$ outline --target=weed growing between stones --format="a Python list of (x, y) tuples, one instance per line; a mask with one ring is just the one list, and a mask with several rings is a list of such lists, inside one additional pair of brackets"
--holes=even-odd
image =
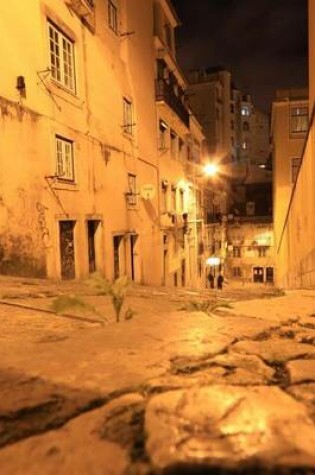
[[(129, 283), (127, 276), (120, 277), (112, 283), (95, 272), (87, 282), (88, 285), (96, 290), (98, 296), (110, 296), (113, 307), (115, 312), (116, 322), (120, 322), (121, 313)], [(62, 295), (54, 299), (51, 306), (53, 311), (59, 314), (61, 314), (70, 309), (85, 310), (93, 312), (96, 315), (102, 318), (102, 320), (108, 323), (108, 321), (105, 316), (100, 314), (94, 307), (86, 302), (78, 296)], [(135, 313), (129, 306), (124, 315), (126, 321), (132, 319)]]
[(233, 308), (229, 301), (224, 302), (220, 302), (217, 300), (197, 301), (191, 300), (193, 301), (190, 301), (182, 307), (181, 306), (180, 310), (188, 311), (192, 312), (197, 311), (203, 312), (210, 316), (212, 316), (216, 310), (218, 310), (222, 308)]
[(283, 288), (277, 288), (277, 286), (274, 290), (274, 294), (273, 292), (272, 297), (281, 297), (286, 295), (286, 294)]

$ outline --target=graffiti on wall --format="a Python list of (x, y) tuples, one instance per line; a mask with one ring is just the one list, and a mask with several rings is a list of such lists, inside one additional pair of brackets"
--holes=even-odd
[(46, 206), (39, 202), (37, 202), (36, 207), (38, 215), (37, 214), (38, 228), (38, 232), (43, 246), (46, 248), (50, 246), (50, 242), (51, 240), (50, 236), (50, 232), (47, 225), (47, 221), (46, 214), (48, 210)]

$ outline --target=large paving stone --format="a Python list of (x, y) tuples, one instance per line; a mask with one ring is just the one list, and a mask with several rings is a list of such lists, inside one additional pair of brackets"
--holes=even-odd
[(113, 401), (106, 406), (83, 415), (71, 421), (61, 429), (48, 432), (19, 442), (0, 450), (0, 471), (1, 475), (101, 475), (124, 475), (131, 462), (133, 456), (138, 457), (137, 450), (142, 450), (143, 432), (141, 425), (143, 425), (143, 398), (136, 394), (130, 394)]
[(269, 387), (244, 388), (227, 386), (213, 386), (179, 391), (174, 391), (153, 397), (147, 406), (145, 424), (147, 435), (146, 447), (153, 466), (157, 469), (167, 470), (171, 468), (176, 473), (176, 466), (186, 467), (195, 466), (225, 468), (255, 467), (262, 466), (267, 468), (284, 467), (315, 467), (315, 428), (304, 406), (277, 388)]
[(233, 345), (232, 350), (239, 353), (255, 355), (270, 363), (282, 363), (294, 359), (302, 357), (310, 357), (315, 358), (315, 347), (311, 345), (296, 342), (296, 341), (288, 339), (289, 340), (283, 339), (273, 338), (265, 341), (240, 341)]
[(303, 384), (293, 385), (288, 388), (287, 387), (287, 392), (296, 398), (297, 400), (302, 402), (308, 407), (313, 418), (315, 421), (315, 383), (306, 383), (308, 384)]
[(290, 382), (293, 384), (304, 382), (315, 382), (315, 360), (298, 360), (290, 361), (287, 365), (289, 372), (290, 378)]
[(260, 381), (267, 383), (273, 378), (275, 371), (269, 366), (264, 363), (261, 358), (254, 355), (239, 354), (235, 352), (230, 352), (220, 355), (214, 358), (213, 361), (218, 365), (228, 369), (241, 369), (245, 371), (255, 377), (259, 377)]

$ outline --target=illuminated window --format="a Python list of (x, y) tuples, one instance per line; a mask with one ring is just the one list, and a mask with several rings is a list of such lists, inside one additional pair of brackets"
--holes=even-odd
[(133, 174), (128, 173), (128, 178), (127, 176), (128, 181), (128, 185), (127, 200), (128, 205), (129, 205), (133, 206), (137, 204), (137, 191), (136, 176)]
[(74, 56), (74, 43), (63, 33), (51, 23), (48, 21), (49, 39), (50, 61), (51, 77), (57, 82), (69, 90), (75, 93), (75, 79)]
[(73, 148), (73, 142), (57, 135), (55, 140), (56, 146), (56, 173), (58, 177), (63, 180), (70, 181), (74, 181), (74, 171)]
[(123, 98), (123, 129), (126, 134), (132, 135), (133, 133), (133, 112), (132, 103), (129, 99)]
[(308, 107), (291, 107), (291, 111), (290, 112), (291, 118), (290, 127), (291, 133), (302, 133), (307, 132), (308, 128)]
[(244, 116), (249, 116), (250, 114), (250, 108), (247, 106), (242, 106), (241, 111), (241, 115)]
[(118, 32), (118, 11), (116, 5), (110, 0), (108, 0), (108, 24), (111, 29), (117, 34)]
[(297, 178), (298, 171), (301, 163), (301, 158), (292, 158), (291, 161), (291, 183), (294, 184)]

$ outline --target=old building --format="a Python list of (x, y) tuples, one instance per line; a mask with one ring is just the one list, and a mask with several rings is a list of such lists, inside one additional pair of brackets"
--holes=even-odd
[[(286, 215), (290, 200), (292, 191), (296, 181), (308, 128), (308, 91), (305, 89), (292, 89), (290, 90), (281, 90), (277, 91), (276, 98), (272, 106), (272, 121), (271, 132), (273, 147), (273, 205), (274, 221), (275, 243), (277, 247), (280, 242), (286, 219)], [(278, 265), (280, 274), (283, 265), (279, 260)]]
[(315, 216), (314, 212), (315, 194), (314, 171), (315, 162), (314, 155), (314, 139), (315, 135), (314, 114), (315, 84), (315, 4), (314, 0), (309, 0), (308, 4), (309, 8), (309, 103), (305, 91), (287, 91), (285, 96), (285, 90), (273, 107), (273, 132), (276, 167), (278, 163), (280, 167), (275, 169), (275, 179), (278, 183), (279, 190), (275, 190), (274, 198), (275, 204), (276, 254), (277, 264), (277, 285), (292, 288), (315, 286)]
[[(0, 42), (0, 57), (6, 61), (6, 74), (0, 76), (0, 137), (1, 159), (0, 272), (8, 274), (70, 278), (84, 277), (97, 269), (110, 279), (126, 274), (135, 281), (152, 284), (169, 283), (188, 285), (196, 282), (197, 258), (189, 259), (190, 249), (198, 240), (189, 243), (183, 218), (189, 200), (193, 200), (197, 190), (185, 185), (185, 164), (187, 160), (199, 160), (204, 138), (200, 126), (189, 114), (184, 95), (186, 84), (176, 64), (174, 34), (178, 20), (169, 0), (32, 0), (25, 2), (14, 1), (0, 4), (0, 30), (4, 40)], [(179, 230), (184, 236), (184, 247), (179, 251), (178, 241), (170, 242)], [(196, 221), (195, 212), (185, 220)], [(165, 220), (165, 212), (170, 212), (171, 220)]]
[[(233, 246), (233, 238), (229, 237), (229, 228), (235, 224), (244, 227), (242, 234), (245, 241), (254, 242), (257, 232), (253, 223), (264, 223), (268, 228), (272, 226), (272, 175), (269, 165), (270, 154), (269, 131), (269, 116), (254, 106), (251, 96), (240, 91), (233, 84), (231, 74), (222, 68), (210, 68), (205, 71), (190, 71), (188, 75), (190, 83), (188, 91), (190, 105), (203, 126), (207, 140), (209, 156), (219, 165), (221, 181), (209, 183), (207, 205), (207, 224), (205, 231), (208, 253), (221, 259), (221, 266), (229, 277), (241, 278), (241, 274), (248, 280), (254, 280), (252, 266), (260, 268), (261, 259), (255, 264), (255, 255), (252, 251), (249, 259), (245, 258), (248, 253), (243, 253), (244, 261), (239, 272), (234, 271), (231, 253), (227, 252), (227, 246)], [(263, 268), (273, 268), (274, 264), (271, 257)], [(263, 281), (270, 280), (268, 272), (268, 280), (264, 271)], [(273, 248), (273, 243), (267, 245)], [(252, 224), (247, 225), (246, 220)], [(250, 267), (250, 271), (244, 270)]]

